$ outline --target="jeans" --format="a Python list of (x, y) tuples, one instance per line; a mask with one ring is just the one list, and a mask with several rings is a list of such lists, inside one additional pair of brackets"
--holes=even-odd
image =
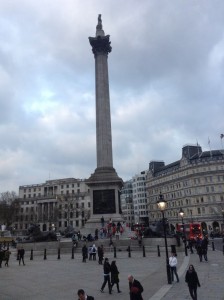
[(109, 275), (104, 275), (104, 280), (103, 284), (101, 288), (101, 290), (104, 290), (104, 288), (106, 285), (107, 282), (108, 284), (109, 292), (111, 295), (111, 288), (110, 275), (108, 274)]
[(174, 280), (174, 274), (175, 274), (177, 281), (178, 282), (179, 282), (179, 278), (176, 270), (176, 266), (172, 266), (174, 267), (170, 267), (171, 271), (171, 278), (173, 282)]

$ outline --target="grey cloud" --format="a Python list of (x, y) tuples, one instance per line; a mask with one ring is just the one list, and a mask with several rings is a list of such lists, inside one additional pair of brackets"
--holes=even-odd
[(108, 55), (111, 104), (114, 165), (119, 175), (126, 179), (143, 170), (147, 169), (149, 161), (153, 159), (163, 160), (168, 163), (180, 158), (182, 145), (199, 142), (204, 149), (208, 149), (207, 139), (209, 135), (212, 148), (220, 148), (219, 134), (223, 132), (223, 74), (224, 22), (223, 18), (224, 4), (220, 1), (189, 1), (143, 0), (139, 2), (132, 0), (123, 3), (114, 0), (104, 1), (53, 0), (37, 1), (20, 0), (13, 3), (9, 1), (1, 1), (0, 9), (0, 137), (3, 142), (0, 147), (1, 159), (0, 165), (1, 191), (18, 190), (18, 185), (43, 182), (49, 178), (77, 177), (87, 178), (96, 168), (95, 129), (95, 99), (94, 58), (87, 37), (95, 35), (98, 13), (102, 14), (104, 32), (111, 35), (112, 53)]

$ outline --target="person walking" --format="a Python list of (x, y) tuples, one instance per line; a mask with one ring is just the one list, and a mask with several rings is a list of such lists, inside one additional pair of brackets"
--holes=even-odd
[(100, 290), (103, 294), (104, 290), (104, 289), (107, 283), (108, 283), (109, 293), (109, 294), (113, 293), (111, 291), (111, 286), (110, 277), (111, 267), (109, 263), (109, 259), (107, 258), (105, 258), (103, 267), (104, 273), (104, 281)]
[(117, 292), (120, 293), (121, 293), (120, 289), (119, 288), (119, 273), (116, 263), (116, 261), (112, 261), (111, 266), (111, 291), (115, 283), (117, 286)]
[(143, 300), (142, 295), (142, 293), (144, 290), (141, 284), (138, 280), (134, 279), (133, 275), (129, 275), (128, 278), (129, 284), (130, 296), (130, 300)]
[(200, 287), (200, 284), (197, 273), (195, 270), (193, 265), (190, 265), (186, 273), (185, 277), (185, 281), (188, 285), (189, 291), (191, 296), (193, 300), (197, 300), (197, 287)]
[(174, 280), (174, 274), (175, 274), (177, 281), (178, 282), (179, 282), (179, 278), (177, 272), (177, 263), (178, 263), (177, 261), (176, 254), (172, 252), (170, 257), (169, 259), (169, 263), (171, 271), (171, 278), (173, 282)]
[(83, 289), (79, 289), (77, 293), (77, 294), (79, 297), (79, 299), (77, 300), (94, 300), (94, 297), (86, 295), (85, 291)]
[(196, 246), (197, 254), (198, 254), (200, 262), (202, 262), (202, 257), (203, 253), (202, 242), (199, 237), (198, 239), (197, 237)]
[(86, 262), (86, 260), (88, 257), (88, 250), (86, 244), (84, 244), (82, 248), (82, 255), (83, 259), (82, 262)]

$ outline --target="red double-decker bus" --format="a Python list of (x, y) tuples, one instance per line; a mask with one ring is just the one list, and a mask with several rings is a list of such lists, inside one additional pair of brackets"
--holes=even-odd
[(177, 224), (176, 228), (176, 232), (184, 236), (184, 233), (187, 240), (196, 240), (198, 238), (202, 239), (203, 237), (201, 225), (198, 223), (187, 223), (185, 224)]

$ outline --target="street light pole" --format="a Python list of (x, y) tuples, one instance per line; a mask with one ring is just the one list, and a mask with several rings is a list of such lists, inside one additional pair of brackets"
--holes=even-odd
[(222, 232), (224, 232), (224, 209), (222, 209), (222, 215), (223, 219), (222, 228)]
[(171, 272), (169, 263), (168, 250), (167, 240), (166, 229), (165, 222), (164, 211), (166, 208), (167, 203), (164, 199), (163, 195), (160, 192), (159, 199), (157, 202), (158, 207), (162, 213), (163, 226), (164, 234), (165, 243), (166, 259), (166, 264), (167, 278), (168, 284), (172, 284), (171, 276)]
[(182, 219), (183, 233), (184, 241), (185, 255), (186, 256), (188, 256), (188, 253), (186, 243), (186, 235), (184, 221), (183, 222), (184, 210), (183, 212), (182, 208), (180, 208), (180, 212), (179, 213)]

